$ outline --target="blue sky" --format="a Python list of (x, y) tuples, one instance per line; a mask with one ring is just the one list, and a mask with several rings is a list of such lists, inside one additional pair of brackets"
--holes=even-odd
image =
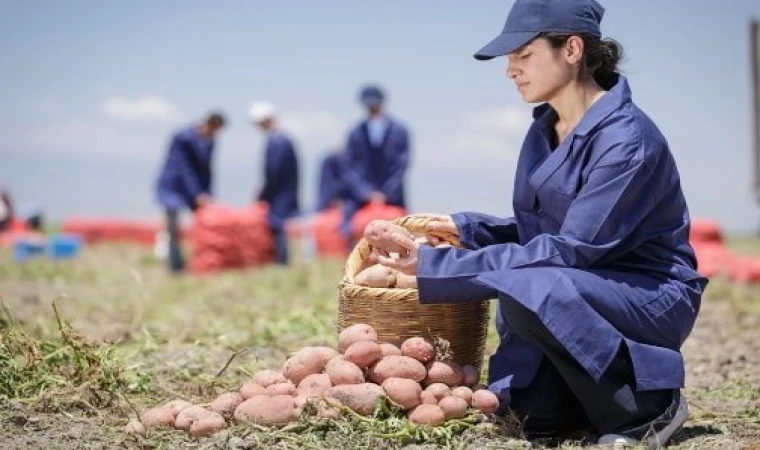
[[(266, 100), (278, 105), (284, 126), (295, 136), (304, 171), (302, 201), (307, 210), (314, 205), (317, 162), (328, 150), (341, 146), (349, 127), (362, 116), (355, 92), (364, 82), (379, 82), (389, 93), (388, 111), (409, 125), (413, 140), (413, 160), (408, 179), (411, 208), (416, 211), (455, 212), (463, 209), (510, 215), (513, 175), (519, 146), (530, 117), (531, 105), (524, 104), (504, 75), (505, 61), (477, 62), (470, 55), (500, 31), (511, 1), (464, 2), (451, 0), (363, 2), (340, 0), (316, 2), (208, 1), (191, 0), (110, 2), (77, 0), (0, 1), (0, 184), (10, 187), (18, 203), (40, 205), (53, 220), (72, 215), (158, 217), (152, 188), (170, 133), (213, 109), (223, 109), (232, 123), (219, 139), (215, 167), (219, 200), (237, 206), (248, 201), (261, 180), (262, 135), (245, 121), (245, 111), (252, 100)], [(749, 56), (749, 20), (760, 15), (760, 2), (752, 0), (607, 0), (602, 33), (621, 42), (627, 55), (622, 68), (632, 84), (634, 101), (654, 118), (669, 141), (678, 164), (692, 216), (715, 219), (730, 231), (755, 231), (760, 225), (757, 205), (752, 194), (751, 86)]]

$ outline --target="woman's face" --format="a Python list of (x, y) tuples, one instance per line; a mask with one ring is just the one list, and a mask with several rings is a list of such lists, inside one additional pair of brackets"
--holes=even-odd
[(569, 42), (563, 48), (553, 48), (545, 38), (537, 38), (514, 52), (507, 55), (507, 77), (514, 81), (521, 96), (528, 103), (541, 103), (550, 101), (566, 86), (573, 81), (577, 74), (577, 49), (573, 49), (574, 45)]

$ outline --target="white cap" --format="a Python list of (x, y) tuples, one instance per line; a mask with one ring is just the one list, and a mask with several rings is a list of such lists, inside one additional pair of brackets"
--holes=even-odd
[(276, 108), (271, 104), (267, 102), (254, 102), (249, 109), (249, 117), (252, 122), (256, 123), (260, 123), (266, 120), (274, 117), (276, 112)]

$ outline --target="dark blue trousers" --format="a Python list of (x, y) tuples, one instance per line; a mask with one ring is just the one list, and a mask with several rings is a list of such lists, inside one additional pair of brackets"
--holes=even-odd
[(277, 228), (272, 230), (275, 247), (275, 263), (282, 265), (287, 265), (289, 261), (289, 254), (287, 234), (283, 228)]
[(184, 257), (182, 253), (181, 244), (180, 217), (179, 210), (175, 209), (166, 209), (166, 228), (169, 238), (169, 251), (168, 260), (170, 270), (174, 273), (179, 273), (183, 271), (185, 267)]
[(536, 376), (526, 388), (512, 388), (510, 407), (523, 422), (526, 435), (557, 435), (585, 428), (592, 428), (599, 433), (617, 433), (639, 438), (647, 432), (650, 424), (662, 422), (662, 415), (671, 414), (677, 405), (679, 390), (636, 391), (632, 367), (626, 346), (622, 344), (615, 358), (599, 381), (595, 381), (543, 324), (537, 315), (515, 300), (501, 303), (503, 318), (517, 334), (540, 349), (544, 355)]

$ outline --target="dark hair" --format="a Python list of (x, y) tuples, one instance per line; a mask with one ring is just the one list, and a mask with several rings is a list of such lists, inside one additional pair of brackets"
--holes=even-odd
[(222, 128), (225, 124), (226, 121), (222, 113), (217, 112), (213, 112), (208, 115), (205, 121), (207, 125), (212, 126), (216, 128)]
[[(583, 40), (584, 46), (583, 66), (584, 74), (593, 77), (596, 83), (604, 89), (608, 90), (616, 84), (619, 73), (618, 64), (622, 58), (623, 54), (622, 46), (616, 41), (610, 38), (602, 39), (598, 37), (586, 34), (577, 34)], [(568, 39), (574, 35), (563, 33), (548, 32), (542, 33), (539, 37), (545, 38), (553, 48), (559, 48), (565, 45)]]

